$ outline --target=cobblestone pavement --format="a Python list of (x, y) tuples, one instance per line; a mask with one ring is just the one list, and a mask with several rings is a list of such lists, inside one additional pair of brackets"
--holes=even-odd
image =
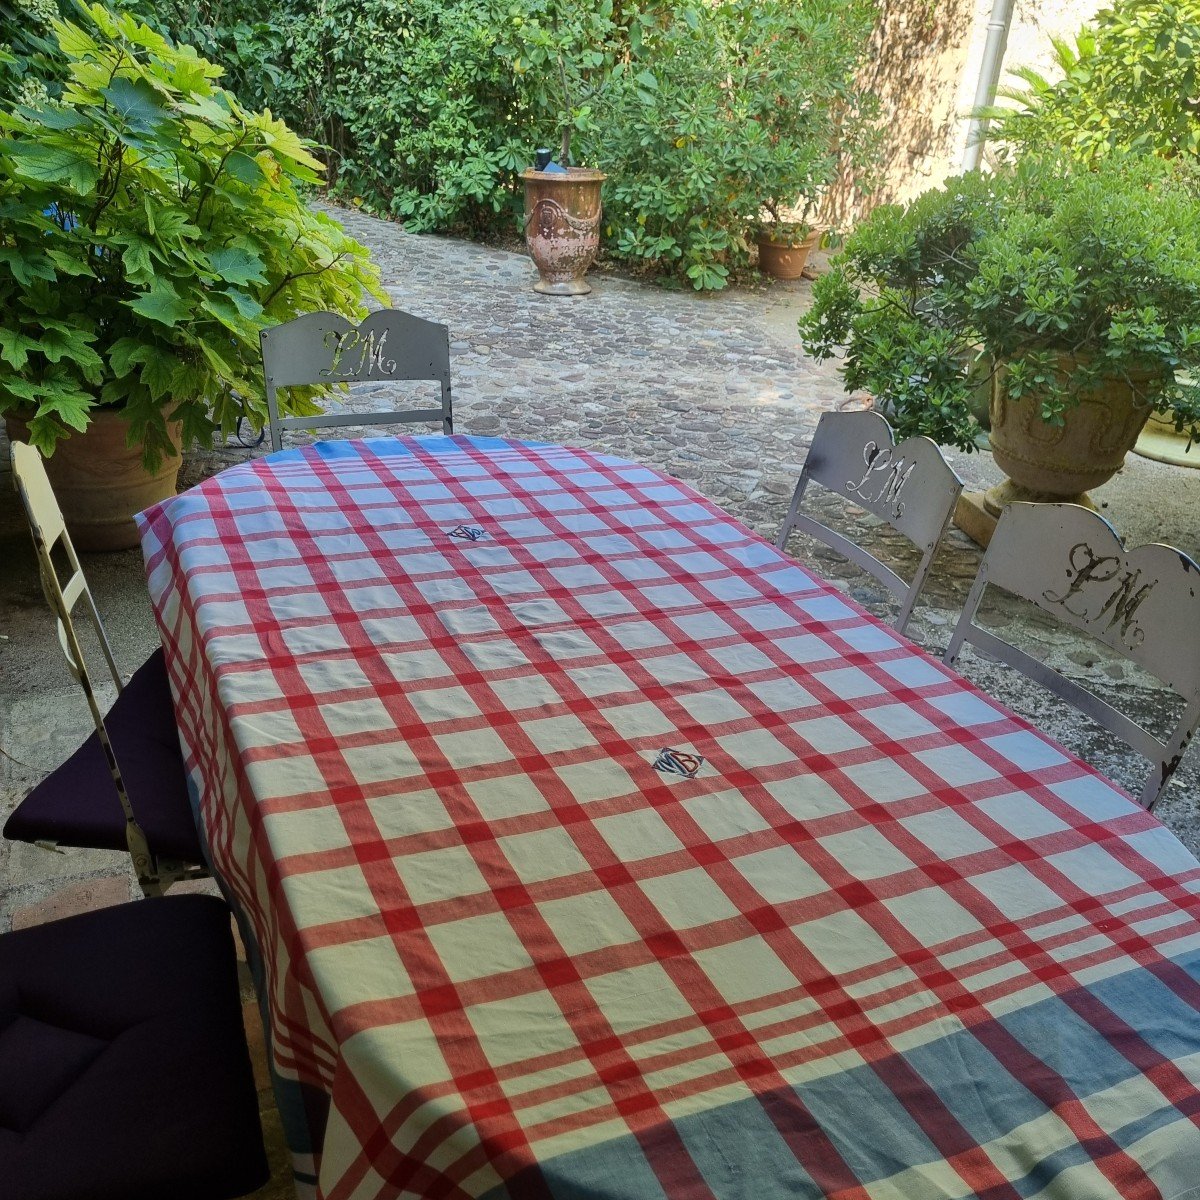
[[(526, 256), (448, 239), (405, 235), (397, 226), (351, 211), (337, 210), (351, 232), (372, 248), (395, 306), (447, 323), (451, 328), (456, 425), (461, 432), (539, 439), (610, 451), (657, 467), (689, 483), (768, 538), (777, 530), (821, 410), (847, 402), (832, 367), (805, 358), (795, 337), (795, 318), (808, 301), (808, 283), (748, 289), (704, 297), (594, 272), (594, 294), (579, 299), (543, 298), (530, 290), (536, 276)], [(60, 662), (28, 542), (8, 486), (1, 486), (0, 508), (0, 820), (39, 775), (63, 759), (89, 729), (84, 702)], [(1163, 466), (1131, 455), (1125, 470), (1095, 496), (1130, 544), (1159, 539), (1200, 554), (1200, 472)], [(991, 609), (1006, 635), (1160, 726), (1168, 705), (1163, 692), (1111, 656), (1002, 600)], [(1128, 788), (1138, 790), (1146, 768), (1140, 759), (999, 664), (973, 657), (963, 667), (975, 681)], [(0, 842), (0, 928), (66, 886), (85, 887), (124, 871), (120, 856), (74, 852), (62, 856)], [(137, 551), (92, 557), (86, 564), (100, 607), (110, 624), (119, 661), (129, 669), (147, 655), (156, 640)], [(952, 530), (912, 629), (915, 639), (940, 653), (978, 563), (979, 549)], [(1200, 849), (1200, 753), (1193, 751), (1158, 812), (1194, 850)], [(903, 574), (915, 565), (916, 553), (872, 517), (839, 501), (820, 506)], [(885, 618), (896, 611), (882, 590), (829, 552), (797, 539), (791, 551)], [(257, 451), (231, 446), (188, 456), (184, 484)], [(991, 484), (1000, 478), (988, 454), (949, 456), (970, 487)], [(396, 396), (383, 386), (367, 385), (344, 402), (354, 411), (395, 407)]]

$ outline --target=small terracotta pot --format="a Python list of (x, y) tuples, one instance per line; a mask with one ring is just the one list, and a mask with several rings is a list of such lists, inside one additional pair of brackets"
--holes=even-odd
[(759, 267), (762, 272), (774, 278), (782, 280), (793, 280), (801, 278), (811, 250), (816, 246), (820, 236), (819, 232), (813, 230), (799, 246), (775, 242), (765, 233), (759, 237), (757, 244), (759, 252)]
[[(1065, 412), (1063, 426), (1052, 426), (1041, 419), (1039, 398), (1031, 395), (1015, 402), (1008, 398), (1006, 364), (999, 363), (992, 379), (990, 444), (997, 464), (1010, 479), (985, 493), (985, 506), (996, 516), (1005, 503), (1015, 499), (1055, 502), (1072, 502), (1092, 506), (1086, 490), (1104, 484), (1119, 470), (1153, 409), (1149, 395), (1160, 376), (1152, 373), (1133, 374), (1129, 379), (1107, 379), (1081, 396), (1079, 404)], [(1063, 355), (1059, 368), (1068, 373), (1076, 368), (1077, 360)]]
[[(58, 441), (45, 467), (75, 547), (82, 551), (114, 551), (137, 546), (138, 538), (133, 515), (175, 494), (181, 464), (182, 428), (179, 422), (166, 423), (175, 453), (164, 457), (156, 472), (147, 472), (142, 463), (143, 445), (126, 446), (129, 424), (117, 411), (102, 409), (94, 411), (87, 429)], [(9, 440), (28, 441), (28, 423), (23, 417), (9, 414), (4, 419)]]
[(607, 175), (597, 170), (573, 167), (565, 174), (526, 170), (521, 174), (525, 187), (525, 239), (540, 278), (534, 289), (542, 294), (571, 296), (587, 294), (592, 290), (583, 278), (598, 252), (601, 214), (601, 186)]

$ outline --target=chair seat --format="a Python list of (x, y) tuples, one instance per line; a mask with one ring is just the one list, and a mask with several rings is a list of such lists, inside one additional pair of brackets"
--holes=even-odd
[(244, 1035), (229, 910), (223, 902), (209, 896), (187, 895), (125, 904), (0, 936), (0, 1194), (33, 1200), (229, 1200), (259, 1188), (268, 1177), (253, 1077)]
[[(104, 719), (134, 812), (154, 854), (200, 864), (203, 859), (190, 804), (163, 653), (160, 647), (133, 675)], [(125, 819), (98, 734), (93, 733), (70, 758), (39, 783), (11, 814), (2, 831), (8, 839), (30, 842), (47, 841), (66, 846), (126, 850)]]

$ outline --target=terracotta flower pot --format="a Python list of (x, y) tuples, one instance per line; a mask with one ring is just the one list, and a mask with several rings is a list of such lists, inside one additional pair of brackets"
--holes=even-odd
[(818, 231), (813, 231), (798, 245), (773, 241), (767, 233), (760, 235), (757, 242), (759, 254), (759, 267), (762, 272), (774, 278), (782, 280), (793, 280), (801, 278), (810, 253), (819, 240), (820, 235)]
[[(147, 472), (142, 463), (143, 445), (126, 446), (129, 424), (118, 412), (101, 409), (94, 412), (87, 429), (58, 442), (46, 463), (47, 472), (76, 549), (90, 551), (106, 551), (132, 548), (138, 541), (133, 515), (175, 493), (181, 462), (181, 423), (168, 421), (168, 429), (176, 454), (164, 457), (156, 472)], [(28, 441), (28, 424), (21, 416), (7, 415), (4, 421), (9, 440)]]
[[(1000, 362), (992, 379), (990, 444), (997, 464), (1010, 478), (985, 494), (985, 507), (995, 515), (1011, 499), (1092, 504), (1086, 490), (1105, 484), (1120, 468), (1152, 411), (1148, 397), (1159, 376), (1151, 373), (1134, 374), (1130, 379), (1103, 379), (1092, 390), (1083, 394), (1077, 407), (1065, 411), (1063, 426), (1050, 425), (1041, 419), (1038, 398), (1032, 395), (1016, 401), (1008, 398), (1006, 365)], [(1075, 368), (1075, 360), (1064, 356), (1060, 365), (1065, 372)]]
[(606, 175), (598, 170), (573, 167), (565, 174), (526, 170), (521, 174), (525, 187), (525, 239), (540, 278), (534, 289), (542, 294), (571, 296), (587, 294), (592, 290), (583, 278), (598, 252), (601, 211), (601, 187)]

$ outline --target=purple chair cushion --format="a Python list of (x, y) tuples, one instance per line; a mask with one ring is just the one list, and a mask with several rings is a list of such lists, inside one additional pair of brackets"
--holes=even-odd
[[(154, 853), (198, 864), (203, 860), (190, 804), (163, 653), (160, 648), (136, 671), (104, 719), (133, 810)], [(29, 842), (48, 841), (67, 846), (120, 850), (126, 849), (125, 820), (98, 735), (94, 732), (67, 761), (41, 781), (16, 808), (4, 826), (4, 837)]]
[(208, 896), (184, 895), (115, 906), (0, 937), (0, 1194), (34, 1200), (230, 1200), (260, 1187), (268, 1178), (255, 1089), (244, 1035), (229, 910), (223, 902)]

